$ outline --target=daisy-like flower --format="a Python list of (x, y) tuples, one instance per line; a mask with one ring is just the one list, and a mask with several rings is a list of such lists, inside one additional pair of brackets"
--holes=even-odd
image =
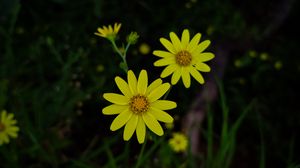
[(188, 146), (188, 140), (185, 134), (177, 132), (178, 133), (173, 133), (173, 137), (169, 140), (169, 144), (174, 151), (177, 152), (185, 152)]
[(148, 76), (146, 70), (142, 70), (139, 75), (138, 80), (136, 77), (133, 72), (134, 71), (129, 70), (127, 76), (128, 83), (120, 77), (116, 77), (115, 80), (116, 83), (123, 95), (114, 93), (105, 93), (103, 96), (104, 98), (113, 104), (102, 109), (103, 114), (110, 115), (119, 114), (113, 121), (110, 127), (111, 131), (116, 131), (125, 125), (123, 134), (123, 138), (126, 142), (131, 138), (134, 132), (136, 131), (137, 138), (139, 143), (143, 143), (145, 139), (146, 131), (146, 126), (153, 132), (161, 137), (164, 133), (164, 132), (159, 122), (172, 123), (174, 119), (168, 114), (162, 110), (169, 110), (174, 108), (177, 106), (175, 102), (167, 100), (158, 100), (167, 92), (170, 87), (170, 83), (162, 83), (162, 79), (158, 79), (154, 81), (148, 86)]
[(14, 125), (18, 122), (12, 118), (14, 118), (14, 115), (10, 113), (11, 114), (7, 114), (7, 113), (4, 109), (1, 113), (0, 124), (0, 146), (5, 143), (9, 143), (10, 139), (9, 141), (10, 136), (11, 138), (15, 138), (17, 137), (17, 133), (19, 130), (20, 129), (16, 126)]
[(110, 40), (113, 40), (115, 38), (119, 31), (121, 27), (121, 23), (115, 23), (113, 28), (112, 25), (104, 26), (102, 28), (98, 28), (97, 31), (99, 31), (94, 33), (94, 34), (99, 36), (102, 37), (106, 38)]
[(211, 70), (209, 66), (203, 62), (209, 61), (214, 58), (214, 54), (209, 52), (202, 52), (209, 46), (210, 42), (208, 39), (200, 43), (201, 34), (197, 33), (190, 42), (190, 36), (189, 32), (186, 28), (182, 34), (181, 41), (178, 37), (174, 32), (170, 32), (170, 37), (171, 41), (164, 38), (160, 38), (160, 41), (163, 45), (168, 51), (156, 50), (152, 53), (156, 56), (161, 57), (161, 59), (155, 62), (153, 66), (168, 66), (161, 72), (161, 77), (164, 78), (172, 74), (171, 82), (174, 86), (179, 80), (181, 76), (185, 87), (189, 89), (191, 82), (190, 75), (196, 79), (200, 84), (204, 84), (204, 79), (202, 75), (201, 75), (199, 71), (204, 72), (208, 72)]

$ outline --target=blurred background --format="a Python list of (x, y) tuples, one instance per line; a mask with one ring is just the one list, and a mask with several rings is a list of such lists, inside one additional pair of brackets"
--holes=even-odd
[[(213, 115), (213, 151), (215, 155), (221, 147), (219, 143), (223, 117), (219, 90), (214, 79), (217, 77), (221, 81), (228, 109), (228, 124), (234, 124), (251, 102), (251, 108), (243, 118), (234, 138), (234, 148), (230, 148), (232, 156), (228, 159), (229, 167), (238, 168), (271, 167), (286, 168), (295, 168), (300, 164), (299, 139), (300, 117), (299, 102), (300, 70), (299, 41), (296, 37), (299, 32), (299, 0), (256, 0), (248, 1), (226, 0), (176, 0), (172, 1), (146, 0), (109, 1), (97, 0), (54, 0), (42, 1), (0, 0), (0, 111), (5, 110), (14, 114), (20, 128), (17, 139), (11, 139), (10, 143), (0, 146), (0, 167), (8, 168), (19, 167), (132, 167), (135, 163), (141, 147), (134, 136), (128, 143), (122, 140), (122, 129), (113, 133), (108, 129), (115, 116), (104, 116), (101, 111), (109, 103), (102, 98), (102, 94), (108, 92), (119, 92), (114, 80), (115, 76), (127, 77), (119, 66), (121, 59), (113, 51), (109, 42), (105, 39), (94, 35), (98, 27), (118, 22), (122, 23), (117, 44), (121, 47), (130, 31), (136, 31), (140, 36), (138, 42), (129, 49), (127, 60), (130, 69), (138, 72), (142, 69), (148, 69), (150, 81), (158, 77), (162, 69), (153, 67), (153, 62), (158, 59), (152, 55), (152, 50), (163, 49), (158, 39), (162, 37), (169, 38), (169, 32), (173, 31), (180, 36), (183, 29), (188, 28), (192, 36), (199, 32), (203, 35), (201, 41), (209, 39), (212, 43), (207, 50), (214, 53), (216, 57), (208, 63), (212, 67), (212, 71), (204, 74), (207, 83), (200, 85), (193, 79), (191, 89), (185, 89), (181, 81), (171, 91), (168, 99), (178, 101), (178, 107), (171, 112), (175, 119), (174, 129), (166, 131), (165, 140), (159, 144), (159, 148), (151, 148), (157, 141), (147, 143), (145, 150), (153, 149), (142, 167), (210, 167), (207, 158), (208, 140), (205, 132), (208, 128), (207, 114), (209, 110)], [(195, 122), (199, 125), (191, 142), (192, 152), (177, 154), (169, 150), (167, 140), (172, 131), (189, 132), (189, 117), (193, 116), (193, 106), (200, 107), (201, 117)]]

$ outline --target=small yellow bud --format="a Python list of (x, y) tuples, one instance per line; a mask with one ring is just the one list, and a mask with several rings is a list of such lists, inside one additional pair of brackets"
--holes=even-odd
[(137, 41), (139, 37), (140, 36), (136, 33), (138, 32), (131, 32), (127, 37), (127, 42), (131, 44), (135, 44)]
[(277, 71), (278, 70), (282, 69), (282, 62), (281, 61), (277, 61), (274, 63), (274, 67)]
[(268, 53), (263, 52), (263, 53), (260, 54), (260, 59), (264, 61), (269, 59), (269, 57)]

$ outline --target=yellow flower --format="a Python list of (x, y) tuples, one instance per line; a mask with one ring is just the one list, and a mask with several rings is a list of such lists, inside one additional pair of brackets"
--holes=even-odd
[(102, 109), (103, 114), (110, 115), (119, 114), (113, 121), (110, 127), (111, 131), (116, 131), (125, 125), (124, 133), (123, 134), (123, 140), (128, 141), (132, 136), (135, 130), (137, 137), (139, 143), (143, 143), (145, 139), (146, 130), (146, 126), (153, 132), (161, 137), (164, 133), (164, 132), (158, 120), (166, 123), (173, 123), (173, 118), (169, 114), (163, 111), (175, 108), (177, 106), (175, 102), (167, 100), (157, 100), (160, 98), (167, 92), (170, 87), (170, 83), (162, 83), (162, 79), (157, 79), (148, 86), (148, 76), (146, 70), (142, 70), (139, 75), (138, 80), (136, 77), (133, 72), (134, 71), (129, 70), (127, 75), (128, 83), (120, 77), (116, 77), (115, 80), (116, 83), (123, 95), (114, 93), (105, 93), (103, 96), (104, 98), (113, 104)]
[(142, 43), (139, 47), (139, 52), (144, 55), (150, 54), (149, 53), (151, 49), (150, 46), (146, 43)]
[(4, 143), (9, 143), (9, 137), (14, 138), (18, 137), (17, 136), (17, 131), (18, 133), (19, 129), (17, 126), (14, 125), (18, 122), (12, 118), (14, 118), (14, 115), (12, 114), (7, 114), (7, 113), (4, 109), (1, 113), (0, 124), (0, 146)]
[(208, 39), (200, 43), (201, 33), (197, 33), (190, 42), (190, 36), (189, 32), (186, 28), (182, 34), (181, 41), (175, 33), (171, 31), (170, 35), (171, 41), (164, 38), (160, 38), (160, 41), (163, 45), (168, 51), (157, 50), (152, 53), (162, 59), (155, 62), (153, 66), (168, 66), (161, 72), (161, 77), (164, 78), (172, 74), (171, 83), (173, 85), (177, 83), (181, 77), (186, 88), (189, 88), (191, 83), (190, 74), (201, 84), (205, 83), (204, 82), (204, 78), (198, 71), (204, 72), (208, 72), (211, 70), (209, 66), (203, 62), (209, 61), (214, 58), (214, 54), (209, 52), (202, 52), (209, 46), (210, 42)]
[(249, 53), (248, 53), (250, 57), (255, 58), (257, 55), (256, 51), (252, 50), (250, 50)]
[(260, 59), (264, 61), (269, 59), (269, 54), (265, 52), (264, 52), (260, 54)]
[(182, 133), (178, 133), (180, 132), (176, 133), (173, 133), (173, 137), (169, 140), (169, 144), (174, 151), (177, 152), (185, 152), (188, 146), (188, 140), (186, 136)]
[(277, 71), (278, 70), (282, 69), (282, 62), (280, 61), (276, 61), (274, 65), (274, 67)]
[(242, 61), (238, 59), (237, 58), (234, 62), (235, 67), (239, 68), (242, 67)]
[(103, 28), (98, 28), (97, 31), (99, 31), (94, 33), (94, 34), (108, 39), (111, 40), (113, 40), (115, 38), (119, 31), (121, 27), (121, 23), (116, 23), (115, 22), (114, 27), (113, 29), (112, 25), (110, 25), (107, 27), (108, 26), (103, 26)]

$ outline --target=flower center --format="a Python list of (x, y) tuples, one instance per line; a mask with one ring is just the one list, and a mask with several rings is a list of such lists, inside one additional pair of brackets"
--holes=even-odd
[(4, 131), (5, 129), (5, 125), (4, 124), (0, 122), (0, 132)]
[(129, 103), (131, 111), (135, 113), (136, 114), (143, 113), (141, 112), (146, 112), (148, 110), (149, 106), (149, 102), (145, 96), (139, 94), (135, 96), (134, 96), (130, 99), (130, 103)]
[(176, 57), (176, 63), (181, 66), (187, 66), (191, 63), (192, 57), (192, 55), (190, 54), (191, 53), (185, 50), (178, 52), (175, 57)]

